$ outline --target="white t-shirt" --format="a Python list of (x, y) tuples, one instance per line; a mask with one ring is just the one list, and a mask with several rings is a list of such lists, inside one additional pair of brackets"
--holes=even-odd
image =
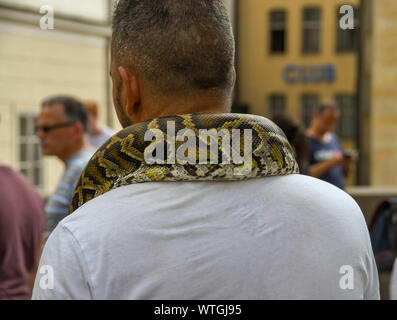
[(110, 138), (116, 133), (115, 131), (108, 127), (104, 127), (102, 133), (97, 135), (88, 135), (88, 139), (89, 143), (97, 149), (98, 148), (101, 146)]
[[(41, 258), (32, 299), (193, 299), (370, 299), (379, 299), (379, 286), (377, 270), (364, 217), (356, 202), (347, 194), (328, 183), (304, 175), (290, 175), (235, 182), (178, 182), (148, 183), (125, 186), (107, 193), (87, 203), (61, 222), (49, 238)], [(51, 274), (52, 269), (54, 277), (53, 290), (48, 279)]]

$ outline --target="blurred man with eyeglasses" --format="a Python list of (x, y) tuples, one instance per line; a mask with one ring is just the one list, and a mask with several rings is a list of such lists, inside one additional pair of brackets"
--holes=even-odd
[(72, 97), (64, 96), (54, 96), (43, 101), (41, 111), (37, 123), (36, 133), (42, 143), (43, 154), (47, 156), (55, 156), (61, 160), (65, 165), (65, 170), (55, 192), (49, 199), (46, 205), (47, 222), (46, 239), (61, 219), (68, 215), (69, 209), (69, 204), (76, 184), (86, 164), (91, 157), (94, 151), (86, 141), (85, 135), (88, 127), (88, 117), (86, 108), (82, 103)]

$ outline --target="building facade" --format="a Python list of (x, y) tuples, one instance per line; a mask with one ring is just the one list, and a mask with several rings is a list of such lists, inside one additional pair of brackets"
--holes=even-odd
[(359, 132), (359, 144), (363, 159), (359, 167), (359, 175), (363, 184), (378, 186), (397, 186), (397, 174), (395, 169), (397, 164), (397, 36), (397, 0), (361, 0), (362, 14), (362, 24), (359, 72), (358, 98), (360, 107), (359, 120), (360, 125)]
[[(38, 139), (35, 135), (35, 123), (40, 110), (42, 100), (48, 96), (62, 94), (72, 95), (82, 100), (96, 100), (100, 107), (100, 121), (117, 128), (116, 121), (110, 97), (110, 82), (108, 70), (109, 61), (110, 17), (110, 0), (89, 0), (84, 2), (77, 0), (66, 1), (14, 0), (0, 0), (0, 79), (0, 163), (10, 166), (22, 172), (45, 197), (53, 192), (64, 169), (62, 163), (56, 158), (43, 157)], [(53, 30), (48, 19), (49, 7), (54, 10)]]
[[(239, 8), (239, 100), (249, 108), (250, 113), (266, 116), (278, 111), (286, 111), (294, 115), (305, 127), (309, 125), (314, 108), (324, 99), (335, 99), (341, 108), (341, 118), (337, 128), (337, 133), (340, 137), (345, 148), (352, 149), (357, 148), (357, 77), (359, 26), (359, 0), (335, 0), (245, 0), (238, 2)], [(340, 20), (344, 15), (339, 12), (342, 5), (350, 5), (354, 10), (354, 29), (340, 29)], [(355, 177), (351, 177), (350, 184), (355, 184)]]
[[(233, 0), (224, 0), (232, 20), (237, 41), (236, 62), (238, 77), (235, 99), (240, 103), (247, 105), (251, 113), (268, 116), (273, 112), (285, 110), (291, 113), (307, 127), (313, 108), (323, 99), (335, 99), (341, 108), (342, 116), (337, 131), (346, 149), (359, 149), (360, 157), (357, 175), (348, 182), (376, 186), (397, 186), (397, 175), (392, 172), (397, 159), (396, 115), (397, 69), (393, 67), (396, 53), (397, 5), (395, 0)], [(71, 94), (83, 100), (96, 100), (100, 107), (100, 121), (116, 129), (120, 128), (112, 103), (110, 79), (108, 73), (109, 58), (110, 16), (114, 0), (44, 0), (0, 0), (0, 137), (0, 162), (23, 172), (44, 195), (50, 194), (55, 187), (64, 167), (56, 158), (42, 158), (39, 143), (34, 134), (34, 127), (42, 99), (53, 94)], [(339, 25), (342, 15), (339, 11), (343, 5), (351, 5), (355, 10), (354, 30), (342, 30)], [(47, 11), (39, 12), (43, 5), (52, 6), (55, 15), (54, 29), (43, 29), (40, 24)]]
[[(109, 75), (111, 23), (111, 12), (117, 0), (0, 0), (0, 162), (22, 172), (45, 197), (51, 194), (56, 186), (64, 169), (63, 165), (57, 158), (43, 158), (39, 141), (35, 134), (35, 123), (40, 110), (42, 100), (48, 96), (62, 94), (72, 95), (82, 100), (98, 101), (100, 110), (100, 121), (117, 130), (121, 128), (114, 110), (112, 99), (111, 81)], [(235, 0), (223, 0), (233, 22), (235, 13)], [(54, 14), (53, 27), (48, 19), (51, 8)]]

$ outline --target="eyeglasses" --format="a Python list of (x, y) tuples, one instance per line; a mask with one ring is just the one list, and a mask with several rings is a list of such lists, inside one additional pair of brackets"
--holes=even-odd
[(75, 122), (76, 121), (71, 121), (69, 122), (57, 124), (50, 126), (36, 126), (35, 128), (35, 132), (43, 131), (44, 133), (48, 133), (53, 130), (56, 129), (70, 126), (74, 124)]

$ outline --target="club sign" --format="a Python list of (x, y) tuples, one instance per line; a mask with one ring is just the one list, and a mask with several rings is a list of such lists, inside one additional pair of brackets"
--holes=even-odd
[(294, 84), (299, 83), (304, 84), (315, 83), (333, 83), (336, 79), (336, 70), (335, 66), (331, 64), (321, 65), (312, 65), (304, 66), (292, 64), (288, 64), (282, 71), (282, 75), (283, 81), (289, 84)]

